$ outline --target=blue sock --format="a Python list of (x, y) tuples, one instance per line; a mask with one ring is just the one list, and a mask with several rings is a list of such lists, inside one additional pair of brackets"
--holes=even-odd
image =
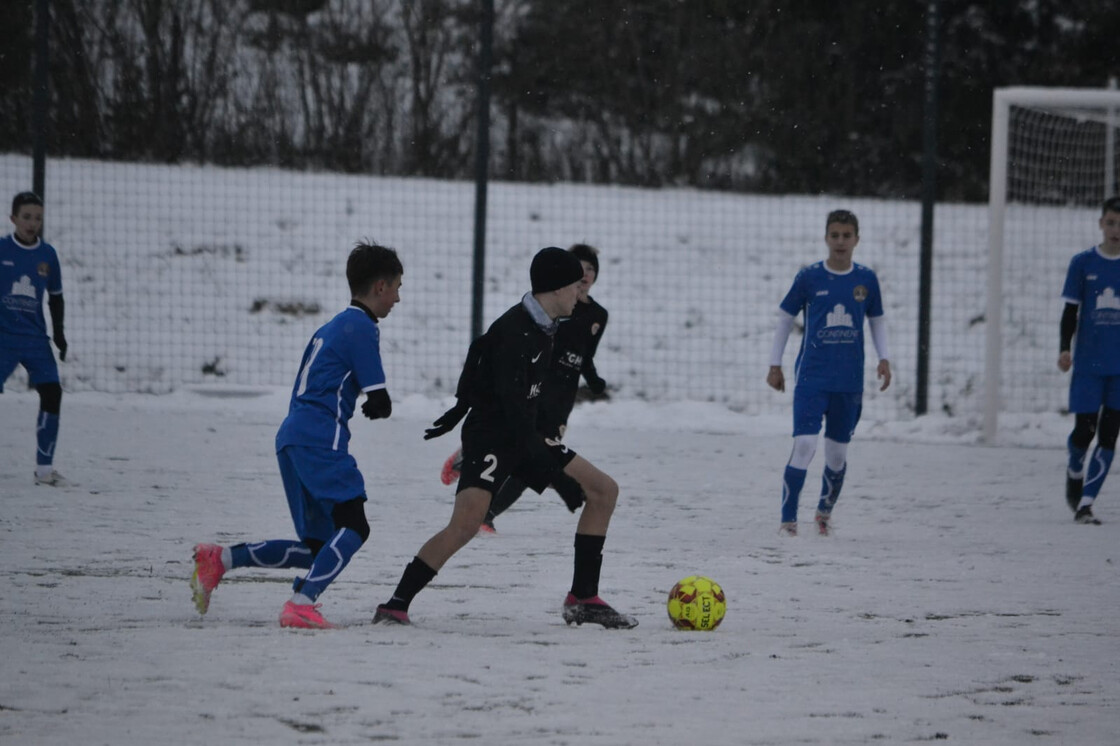
[(1067, 448), (1069, 456), (1068, 461), (1068, 475), (1073, 478), (1084, 477), (1084, 469), (1087, 449), (1080, 449), (1073, 445), (1072, 436), (1067, 441)]
[(305, 577), (296, 580), (293, 584), (293, 590), (297, 593), (301, 593), (314, 601), (342, 571), (363, 543), (361, 536), (351, 529), (344, 528), (339, 530), (319, 552)]
[(292, 540), (271, 540), (253, 544), (240, 544), (230, 547), (232, 560), (232, 568), (247, 567), (276, 568), (310, 568), (312, 563), (311, 549), (301, 542)]
[(806, 470), (798, 469), (787, 465), (784, 472), (783, 483), (783, 490), (781, 510), (781, 521), (784, 523), (797, 521), (797, 517), (799, 498), (807, 474)]
[(44, 466), (52, 464), (59, 428), (59, 415), (51, 413), (40, 411), (37, 422), (37, 465)]
[(1082, 492), (1082, 502), (1095, 500), (1104, 481), (1109, 471), (1114, 454), (1114, 450), (1106, 450), (1098, 446), (1093, 452), (1092, 456), (1089, 460)]
[(833, 471), (825, 465), (822, 477), (822, 484), (821, 495), (817, 510), (822, 513), (827, 514), (831, 512), (840, 494), (846, 471), (846, 465), (838, 471)]

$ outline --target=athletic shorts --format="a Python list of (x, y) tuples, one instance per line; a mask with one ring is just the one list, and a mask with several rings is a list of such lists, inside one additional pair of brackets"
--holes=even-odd
[[(503, 435), (499, 437), (486, 437), (487, 433), (471, 432), (463, 439), (462, 462), (456, 493), (471, 487), (477, 487), (494, 494), (507, 478), (512, 476), (520, 480), (539, 493), (547, 487), (547, 475), (542, 474), (542, 465), (534, 464), (528, 459), (525, 449)], [(545, 439), (556, 468), (562, 469), (578, 455), (557, 439)]]
[(57, 364), (48, 340), (34, 340), (30, 343), (15, 345), (9, 345), (0, 341), (0, 393), (3, 393), (3, 384), (14, 371), (17, 365), (23, 365), (28, 373), (29, 384), (33, 387), (43, 384), (60, 382)]
[(1069, 412), (1077, 414), (1097, 413), (1102, 406), (1112, 409), (1120, 409), (1120, 375), (1100, 375), (1089, 372), (1079, 372), (1075, 366), (1071, 377), (1069, 397)]
[(821, 429), (822, 418), (825, 422), (825, 437), (839, 443), (849, 443), (860, 418), (862, 409), (862, 392), (850, 393), (831, 392), (795, 387), (793, 398), (793, 436), (818, 434)]
[(358, 498), (365, 500), (364, 480), (353, 457), (348, 453), (321, 448), (286, 446), (277, 452), (280, 472), (290, 511), (297, 534), (301, 540), (313, 539), (327, 543), (336, 531), (332, 515), (335, 505)]

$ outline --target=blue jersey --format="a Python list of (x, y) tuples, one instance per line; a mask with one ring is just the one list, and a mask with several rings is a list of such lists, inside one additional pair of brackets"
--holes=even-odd
[(306, 347), (292, 392), (288, 415), (280, 427), (276, 439), (277, 450), (290, 445), (317, 447), (346, 452), (350, 437), (348, 423), (354, 413), (359, 394), (385, 388), (386, 382), (379, 349), (379, 329), (376, 321), (361, 308), (352, 306), (338, 314), (315, 333)]
[(1095, 247), (1074, 256), (1070, 263), (1062, 294), (1064, 301), (1079, 304), (1078, 323), (1074, 348), (1074, 363), (1078, 370), (1099, 375), (1120, 375), (1120, 258), (1109, 258), (1100, 253), (1099, 248)]
[(883, 316), (882, 300), (877, 276), (870, 268), (854, 263), (846, 273), (831, 271), (823, 260), (802, 269), (794, 279), (792, 286), (779, 306), (793, 317), (804, 311), (804, 336), (796, 361), (796, 385), (811, 387), (820, 391), (857, 393), (863, 391), (864, 369), (864, 319)]
[(19, 242), (11, 234), (0, 239), (0, 340), (8, 345), (31, 340), (44, 340), (48, 338), (43, 303), (46, 294), (57, 295), (62, 293), (61, 272), (56, 250), (49, 244), (39, 239), (34, 246), (26, 246)]

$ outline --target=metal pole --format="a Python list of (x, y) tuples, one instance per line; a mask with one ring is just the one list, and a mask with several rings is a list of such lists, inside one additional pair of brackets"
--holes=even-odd
[[(1104, 177), (1104, 192), (1102, 201), (1116, 195), (1116, 171), (1115, 148), (1116, 110), (1110, 105), (1107, 110), (1106, 127)], [(1114, 91), (1117, 87), (1117, 77), (1110, 77), (1108, 88)]]
[(493, 0), (481, 0), (480, 39), (478, 84), (478, 110), (475, 173), (476, 194), (475, 207), (473, 274), (471, 332), (472, 341), (482, 334), (485, 281), (485, 261), (488, 170), (490, 129), (490, 80), (492, 64), (492, 39), (494, 8)]
[(35, 30), (36, 38), (32, 109), (33, 191), (45, 200), (45, 163), (46, 157), (49, 96), (49, 0), (37, 0), (35, 8)]
[(923, 122), (924, 143), (922, 204), (920, 238), (919, 308), (915, 411), (918, 416), (928, 413), (929, 354), (930, 344), (932, 267), (934, 208), (936, 199), (937, 140), (939, 53), (939, 0), (930, 0), (927, 7), (927, 30), (925, 76), (925, 108)]

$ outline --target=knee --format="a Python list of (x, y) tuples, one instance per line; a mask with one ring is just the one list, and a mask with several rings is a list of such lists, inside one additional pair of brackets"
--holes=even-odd
[(55, 382), (40, 384), (37, 388), (40, 399), (40, 407), (41, 411), (51, 414), (59, 415), (62, 395), (62, 390), (60, 384)]
[(364, 500), (357, 498), (337, 504), (332, 511), (332, 515), (336, 528), (344, 528), (352, 530), (359, 535), (363, 543), (367, 540), (370, 533), (370, 528), (364, 512)]
[(798, 469), (807, 469), (811, 462), (815, 454), (817, 446), (818, 437), (815, 433), (814, 435), (799, 435), (794, 437), (793, 448), (789, 462), (789, 466)]
[(1115, 450), (1117, 438), (1120, 433), (1120, 410), (1105, 409), (1100, 418), (1098, 438), (1098, 443), (1100, 447), (1106, 450)]
[(1097, 413), (1082, 413), (1075, 416), (1075, 426), (1070, 438), (1073, 445), (1083, 450), (1088, 448), (1096, 434), (1097, 428)]
[(613, 511), (620, 491), (617, 482), (608, 475), (604, 474), (593, 484), (584, 486), (585, 493), (589, 504), (594, 504)]

